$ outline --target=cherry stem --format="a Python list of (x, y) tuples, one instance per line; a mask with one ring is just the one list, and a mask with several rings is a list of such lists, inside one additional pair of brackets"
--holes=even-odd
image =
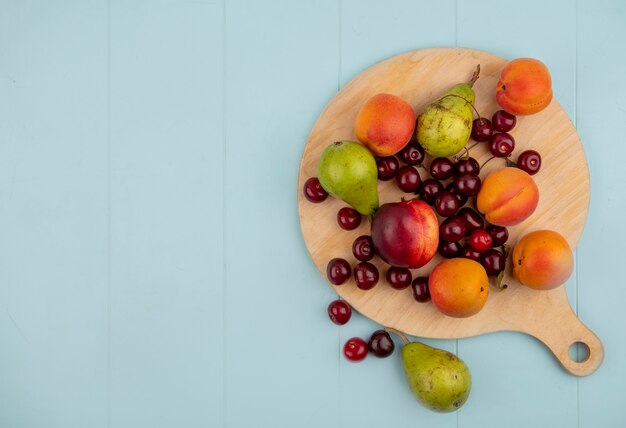
[(385, 327), (384, 330), (385, 331), (389, 333), (393, 333), (400, 337), (404, 344), (406, 345), (410, 343), (410, 342), (406, 336), (405, 334), (400, 331), (390, 327)]
[(490, 161), (495, 158), (495, 156), (491, 156), (490, 158), (485, 161), (481, 166), (480, 164), (480, 170), (482, 170), (485, 165)]

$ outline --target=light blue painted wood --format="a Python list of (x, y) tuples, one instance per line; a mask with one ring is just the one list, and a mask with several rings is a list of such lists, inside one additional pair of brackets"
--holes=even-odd
[(69, 7), (57, 7), (53, 3), (30, 2), (3, 2), (0, 10), (0, 427), (36, 428), (105, 427), (107, 416), (107, 217), (106, 26), (106, 5), (101, 1), (88, 1)]
[[(507, 3), (490, 0), (432, 2), (327, 0), (307, 2), (271, 1), (216, 1), (110, 1), (110, 22), (107, 0), (79, 2), (3, 2), (0, 11), (0, 349), (0, 427), (152, 427), (344, 426), (515, 427), (624, 426), (620, 400), (626, 395), (625, 294), (619, 268), (624, 231), (615, 228), (625, 207), (619, 126), (626, 110), (625, 63), (621, 55), (626, 9), (619, 1), (580, 1), (577, 15), (574, 1)], [(577, 271), (566, 289), (582, 320), (600, 336), (606, 347), (605, 363), (592, 377), (578, 379), (565, 373), (542, 343), (519, 333), (499, 333), (458, 341), (428, 340), (429, 344), (458, 352), (473, 370), (474, 388), (468, 404), (455, 415), (438, 415), (415, 404), (404, 381), (398, 353), (385, 360), (370, 358), (359, 364), (347, 363), (340, 354), (344, 342), (353, 335), (367, 338), (378, 325), (356, 313), (348, 325), (338, 328), (327, 320), (326, 305), (336, 297), (310, 261), (299, 230), (296, 202), (297, 168), (306, 139), (320, 111), (342, 85), (370, 64), (410, 49), (459, 44), (507, 57), (532, 56), (544, 60), (553, 74), (555, 95), (577, 125), (590, 164), (592, 192), (590, 216), (577, 252)]]
[(223, 11), (221, 2), (112, 1), (110, 22), (111, 60), (111, 351), (111, 427), (195, 427), (220, 426), (223, 421), (223, 386), (222, 179), (223, 175), (222, 60)]
[(296, 2), (286, 0), (270, 2), (228, 1), (226, 12), (226, 209), (226, 274), (227, 344), (226, 427), (258, 426), (303, 427), (336, 426), (340, 406), (337, 343), (337, 328), (328, 320), (326, 309), (334, 295), (309, 258), (300, 232), (296, 202), (298, 166), (304, 145), (318, 114), (337, 89), (338, 75), (338, 8), (334, 1)]
[(585, 147), (591, 175), (591, 203), (588, 221), (578, 253), (579, 315), (603, 340), (605, 348), (605, 359), (602, 367), (592, 376), (580, 380), (579, 403), (580, 427), (613, 426), (626, 426), (626, 417), (623, 411), (623, 399), (626, 395), (626, 313), (625, 309), (626, 295), (623, 277), (623, 244), (626, 240), (626, 233), (621, 225), (626, 211), (626, 196), (623, 185), (626, 181), (626, 173), (622, 159), (623, 143), (620, 129), (626, 117), (626, 61), (623, 55), (623, 44), (626, 39), (626, 4), (615, 1), (592, 2), (581, 1), (579, 5), (578, 58), (578, 129)]

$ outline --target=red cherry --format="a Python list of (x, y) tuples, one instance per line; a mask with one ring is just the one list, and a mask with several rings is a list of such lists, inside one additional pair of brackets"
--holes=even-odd
[(478, 229), (473, 231), (469, 237), (469, 243), (472, 248), (477, 251), (482, 253), (492, 247), (493, 242), (493, 238), (486, 230)]
[(330, 320), (334, 323), (338, 325), (344, 325), (350, 320), (352, 312), (351, 308), (349, 304), (343, 300), (335, 300), (329, 304), (328, 309), (328, 313)]
[(377, 158), (376, 161), (378, 172), (378, 176), (379, 180), (384, 181), (390, 180), (395, 176), (398, 171), (400, 167), (399, 162), (396, 157), (392, 156)]
[(421, 183), (421, 179), (417, 169), (410, 165), (406, 165), (401, 167), (396, 176), (396, 181), (399, 188), (403, 191), (407, 193), (411, 193), (417, 191), (420, 187)]
[(411, 284), (412, 276), (410, 270), (406, 268), (391, 266), (386, 272), (386, 280), (393, 288), (398, 290), (407, 288)]
[(361, 221), (361, 216), (359, 212), (352, 208), (348, 207), (343, 207), (338, 211), (337, 216), (337, 221), (340, 227), (345, 230), (354, 230), (360, 225)]
[(318, 203), (324, 201), (328, 197), (328, 193), (324, 190), (319, 181), (318, 177), (310, 177), (305, 183), (303, 187), (303, 192), (307, 200), (314, 203)]
[(422, 163), (425, 157), (425, 152), (422, 146), (415, 142), (407, 144), (398, 154), (401, 160), (405, 163), (409, 165), (418, 165)]
[(457, 241), (452, 242), (448, 242), (442, 239), (441, 238), (438, 249), (439, 254), (446, 258), (454, 258), (460, 256), (463, 250), (462, 245)]
[(503, 110), (499, 110), (494, 113), (492, 119), (493, 127), (497, 130), (501, 132), (508, 132), (513, 129), (516, 124), (516, 116)]
[(463, 250), (461, 256), (462, 257), (467, 258), (473, 260), (477, 262), (480, 262), (482, 253), (476, 250), (469, 245), (467, 245)]
[(490, 139), (494, 132), (494, 127), (489, 119), (480, 118), (474, 120), (471, 132), (471, 138), (478, 142), (484, 142)]
[(373, 242), (371, 236), (366, 235), (362, 235), (355, 239), (352, 246), (352, 250), (354, 257), (360, 261), (368, 261), (373, 258), (375, 253), (374, 248)]
[(510, 155), (513, 151), (515, 147), (515, 140), (510, 134), (506, 133), (497, 133), (492, 136), (488, 143), (488, 148), (491, 154), (496, 157), (506, 157)]
[(433, 179), (441, 180), (445, 180), (449, 178), (453, 175), (454, 171), (454, 164), (449, 158), (443, 157), (439, 157), (434, 159), (433, 159), (430, 165), (430, 174)]
[(349, 263), (344, 259), (338, 258), (334, 258), (329, 261), (327, 268), (327, 277), (330, 282), (335, 285), (341, 285), (347, 281), (351, 274), (351, 268)]
[(541, 156), (537, 151), (533, 150), (526, 150), (519, 154), (517, 161), (517, 167), (523, 170), (529, 174), (529, 175), (533, 175), (537, 173), (541, 167)]
[(356, 283), (357, 287), (363, 290), (368, 290), (374, 287), (378, 282), (379, 278), (379, 274), (378, 270), (375, 265), (368, 262), (362, 262), (357, 264), (354, 268), (354, 276)]
[(506, 227), (493, 225), (489, 225), (486, 230), (492, 237), (493, 242), (491, 246), (496, 247), (504, 245), (507, 241), (509, 236), (508, 231)]
[(413, 295), (415, 300), (422, 303), (427, 302), (431, 298), (429, 290), (428, 277), (418, 277), (413, 280), (412, 285)]
[(344, 355), (349, 361), (355, 362), (359, 362), (365, 359), (368, 353), (368, 346), (366, 342), (362, 339), (358, 337), (353, 337), (346, 342), (343, 349)]

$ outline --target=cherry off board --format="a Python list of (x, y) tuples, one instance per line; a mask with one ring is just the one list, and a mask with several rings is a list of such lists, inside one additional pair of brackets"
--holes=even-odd
[[(480, 76), (474, 85), (477, 112), (488, 118), (499, 108), (495, 100), (495, 89), (499, 74), (507, 60), (482, 51), (454, 48), (436, 48), (408, 52), (377, 63), (360, 74), (341, 89), (321, 113), (311, 132), (302, 156), (299, 174), (298, 206), (302, 233), (311, 258), (325, 279), (328, 261), (335, 257), (345, 258), (354, 266), (357, 262), (351, 251), (352, 243), (357, 236), (370, 234), (370, 221), (365, 217), (357, 229), (347, 232), (338, 226), (336, 218), (338, 210), (348, 204), (331, 197), (318, 204), (310, 203), (302, 193), (304, 181), (317, 175), (317, 162), (324, 148), (335, 141), (355, 140), (354, 123), (359, 107), (369, 98), (378, 93), (391, 93), (405, 98), (418, 114), (430, 103), (439, 98), (454, 84), (469, 81), (476, 66), (480, 65)], [(411, 288), (396, 290), (385, 283), (384, 274), (388, 266), (376, 256), (372, 261), (379, 269), (381, 280), (372, 290), (357, 289), (353, 278), (339, 286), (331, 285), (338, 294), (363, 315), (382, 325), (395, 328), (413, 336), (446, 339), (462, 338), (498, 331), (519, 331), (536, 337), (548, 347), (567, 371), (578, 376), (590, 375), (599, 367), (603, 359), (603, 347), (599, 338), (580, 321), (570, 307), (564, 285), (549, 291), (535, 291), (518, 283), (512, 278), (509, 258), (503, 281), (507, 288), (500, 290), (492, 285), (487, 302), (481, 312), (469, 318), (453, 318), (442, 314), (430, 303), (419, 303), (414, 300)], [(534, 115), (518, 117), (517, 124), (511, 133), (517, 143), (511, 159), (526, 149), (535, 149), (542, 155), (542, 168), (534, 177), (540, 192), (539, 204), (533, 215), (517, 226), (509, 227), (508, 245), (513, 245), (525, 234), (533, 230), (550, 229), (561, 233), (568, 241), (571, 247), (575, 248), (585, 225), (590, 199), (589, 171), (581, 142), (571, 121), (557, 101), (553, 100), (546, 109)], [(380, 204), (414, 197), (399, 190), (395, 181), (378, 182)], [(587, 357), (581, 361), (570, 359), (569, 346), (579, 342), (585, 344), (589, 350)], [(471, 148), (471, 154), (481, 165), (491, 157), (484, 142)], [(490, 171), (505, 166), (505, 160), (495, 158), (485, 164), (480, 173), (483, 180)], [(413, 277), (426, 276), (442, 258), (438, 255), (423, 268), (412, 270)], [(426, 169), (418, 168), (423, 180), (428, 174)], [(431, 158), (427, 156), (424, 166), (428, 166)]]

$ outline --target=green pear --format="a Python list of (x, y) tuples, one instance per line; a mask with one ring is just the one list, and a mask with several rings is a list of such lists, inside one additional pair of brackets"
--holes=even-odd
[(472, 128), (475, 96), (472, 86), (477, 79), (480, 71), (479, 65), (470, 82), (457, 84), (452, 87), (439, 99), (427, 106), (417, 119), (416, 130), (416, 138), (428, 154), (435, 157), (449, 157), (460, 151), (469, 140)]
[(379, 206), (378, 191), (378, 171), (375, 159), (371, 152), (364, 145), (351, 141), (338, 141), (326, 147), (318, 162), (318, 178), (322, 187), (331, 195), (346, 202), (362, 215), (372, 215)]
[(405, 344), (402, 350), (402, 358), (406, 377), (410, 388), (416, 400), (428, 408), (438, 412), (452, 412), (458, 410), (468, 399), (471, 388), (471, 374), (467, 365), (455, 355), (447, 351), (431, 347), (419, 342), (409, 342), (406, 336), (396, 330), (388, 328), (386, 330), (396, 333), (401, 337)]

